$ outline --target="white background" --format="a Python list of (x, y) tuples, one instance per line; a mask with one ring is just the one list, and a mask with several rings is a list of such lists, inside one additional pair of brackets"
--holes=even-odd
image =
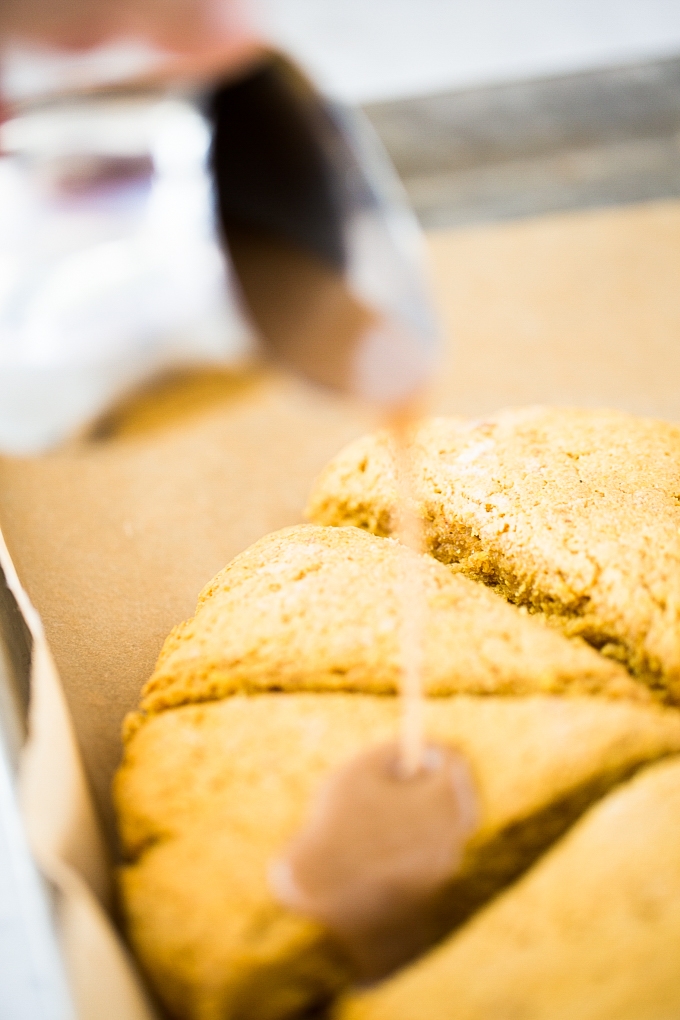
[(270, 36), (296, 57), (330, 93), (354, 102), (394, 98), (474, 84), (517, 79), (626, 62), (680, 52), (680, 0), (257, 0), (260, 21)]

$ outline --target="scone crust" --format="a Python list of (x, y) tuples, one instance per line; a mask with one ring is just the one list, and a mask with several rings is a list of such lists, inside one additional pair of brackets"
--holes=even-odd
[[(172, 709), (153, 716), (129, 739), (114, 791), (126, 864), (119, 877), (129, 936), (149, 976), (173, 1014), (192, 1020), (222, 1020), (226, 1017), (281, 1020), (333, 995), (349, 982), (348, 969), (319, 926), (278, 906), (268, 885), (268, 866), (300, 826), (319, 783), (363, 747), (394, 737), (399, 706), (394, 698), (328, 693), (237, 695), (220, 701)], [(466, 848), (463, 866), (440, 901), (440, 933), (446, 934), (528, 866), (598, 797), (647, 762), (680, 751), (680, 713), (594, 698), (477, 698), (460, 696), (428, 702), (426, 727), (430, 738), (461, 749), (470, 762), (479, 796), (480, 825)]]
[(406, 554), (419, 572), (429, 606), (425, 633), (424, 680), (429, 695), (465, 694), (595, 693), (643, 701), (649, 698), (647, 688), (631, 679), (620, 665), (598, 654), (580, 640), (570, 641), (469, 578), (456, 574), (428, 556), (405, 553), (393, 539), (376, 538), (355, 527), (337, 528), (302, 525), (268, 535), (234, 560), (201, 592), (195, 617), (176, 628), (165, 642), (155, 671), (143, 691), (141, 709), (148, 714), (185, 703), (220, 698), (241, 691), (346, 691), (381, 694), (396, 693), (400, 680), (398, 632), (401, 611), (398, 593), (399, 554)]
[[(569, 635), (579, 635), (674, 702), (680, 701), (680, 429), (675, 425), (616, 412), (535, 407), (500, 413), (477, 423), (443, 418), (429, 420), (414, 436), (416, 502), (427, 531), (428, 548), (437, 559), (494, 588), (506, 598), (554, 620)], [(334, 525), (352, 524), (386, 536), (394, 529), (395, 490), (390, 440), (385, 433), (363, 438), (344, 450), (323, 472), (310, 499), (307, 516), (315, 522)]]

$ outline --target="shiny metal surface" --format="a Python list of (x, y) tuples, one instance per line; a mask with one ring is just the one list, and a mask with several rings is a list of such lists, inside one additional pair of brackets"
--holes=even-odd
[(383, 407), (409, 401), (433, 372), (437, 351), (437, 327), (429, 298), (420, 232), (399, 181), (367, 119), (359, 112), (322, 98), (290, 61), (274, 55), (246, 77), (215, 92), (209, 107), (214, 127), (212, 162), (223, 232), (246, 302), (266, 349), (288, 367), (314, 381), (350, 393)]
[(212, 184), (206, 167), (211, 128), (198, 107), (186, 97), (137, 90), (129, 95), (102, 93), (64, 98), (25, 109), (0, 125), (0, 450), (18, 454), (31, 453), (61, 442), (134, 387), (158, 373), (184, 365), (214, 363), (244, 356), (250, 333), (241, 313), (215, 227)]
[[(271, 53), (239, 78), (212, 85), (212, 95), (197, 81), (191, 91), (171, 84), (93, 88), (21, 105), (0, 127), (0, 449), (21, 455), (55, 445), (94, 419), (129, 389), (164, 371), (185, 365), (242, 360), (252, 351), (258, 334), (265, 352), (310, 379), (385, 406), (405, 401), (420, 387), (433, 368), (438, 338), (426, 286), (419, 228), (387, 159), (363, 115), (325, 100), (289, 61)], [(219, 243), (218, 210), (226, 245)]]

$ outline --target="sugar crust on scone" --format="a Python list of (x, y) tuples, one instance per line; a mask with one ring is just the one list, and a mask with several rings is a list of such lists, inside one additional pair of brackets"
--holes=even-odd
[[(680, 427), (619, 412), (536, 407), (502, 413), (477, 422), (440, 418), (427, 421), (414, 435), (415, 466), (413, 479), (418, 511), (425, 524), (429, 551), (439, 560), (488, 585), (508, 599), (555, 620), (568, 635), (579, 635), (674, 702), (680, 701)], [(319, 524), (357, 526), (383, 536), (394, 531), (395, 484), (389, 435), (382, 433), (358, 440), (342, 451), (320, 476), (309, 502), (308, 517)]]
[(356, 528), (336, 528), (302, 525), (268, 535), (235, 559), (201, 592), (195, 616), (175, 629), (166, 640), (154, 672), (143, 691), (141, 707), (147, 714), (186, 702), (216, 699), (241, 691), (349, 691), (382, 694), (396, 693), (399, 683), (399, 557), (406, 554), (420, 572), (429, 603), (424, 639), (424, 681), (428, 694), (442, 696), (457, 693), (498, 694), (564, 693), (592, 694), (648, 700), (648, 689), (630, 678), (622, 666), (598, 654), (580, 640), (571, 641), (474, 581), (453, 572), (430, 557), (403, 551), (395, 541), (373, 537)]

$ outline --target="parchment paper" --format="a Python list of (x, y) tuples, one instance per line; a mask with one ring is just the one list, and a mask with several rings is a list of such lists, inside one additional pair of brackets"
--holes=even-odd
[[(170, 627), (192, 613), (199, 590), (233, 556), (266, 532), (298, 521), (313, 477), (342, 445), (371, 424), (359, 410), (270, 372), (237, 377), (204, 375), (165, 384), (111, 416), (94, 437), (84, 437), (55, 453), (31, 460), (0, 459), (0, 523), (18, 574), (41, 618), (47, 640), (34, 684), (32, 736), (24, 766), (25, 810), (36, 853), (44, 868), (60, 874), (65, 916), (69, 916), (69, 958), (83, 965), (94, 927), (100, 932), (97, 966), (112, 987), (128, 989), (110, 1011), (81, 1013), (125, 1020), (150, 1015), (121, 958), (121, 950), (88, 888), (106, 905), (104, 852), (99, 843), (50, 652), (54, 656), (111, 855), (116, 856), (109, 797), (110, 778), (120, 755), (119, 729), (124, 713), (133, 706)], [(481, 415), (503, 405), (536, 402), (610, 406), (680, 419), (680, 202), (666, 202), (435, 234), (430, 237), (435, 292), (449, 340), (433, 401), (434, 411)], [(53, 796), (63, 776), (65, 796)]]

